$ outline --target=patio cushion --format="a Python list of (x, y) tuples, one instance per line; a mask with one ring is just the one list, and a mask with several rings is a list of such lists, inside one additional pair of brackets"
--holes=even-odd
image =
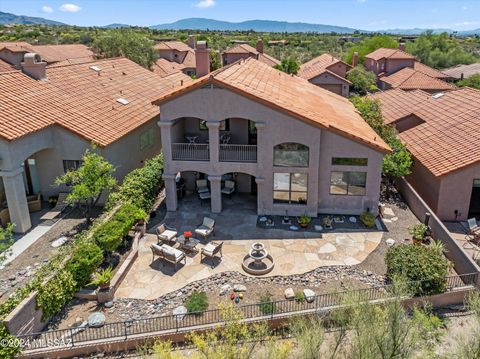
[(195, 229), (195, 233), (199, 234), (205, 237), (206, 236), (211, 233), (211, 229), (203, 226), (198, 227), (200, 228)]
[(215, 250), (217, 246), (211, 243), (208, 243), (203, 249), (203, 251), (207, 253), (212, 254), (214, 250)]
[(162, 246), (160, 246), (156, 244), (151, 244), (151, 245), (154, 249), (158, 251), (162, 251), (163, 250)]
[(177, 249), (167, 245), (163, 244), (161, 247), (161, 249), (166, 256), (175, 257), (173, 258), (177, 259), (182, 257), (184, 253), (181, 251)]
[(164, 232), (160, 234), (160, 236), (165, 238), (169, 240), (170, 240), (176, 236), (177, 234), (177, 232), (169, 230), (165, 230)]
[(214, 227), (215, 223), (216, 222), (212, 219), (207, 217), (204, 217), (203, 222), (201, 227), (200, 225), (200, 229), (202, 227), (206, 227), (212, 229)]

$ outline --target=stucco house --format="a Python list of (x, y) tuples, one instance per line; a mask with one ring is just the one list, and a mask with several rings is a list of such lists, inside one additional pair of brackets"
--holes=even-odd
[(435, 93), (449, 91), (455, 89), (456, 86), (441, 79), (433, 77), (409, 67), (406, 67), (390, 75), (386, 76), (381, 76), (379, 79), (379, 87), (383, 90), (394, 89), (398, 88), (406, 91), (419, 89), (433, 94)]
[(281, 63), (280, 61), (269, 55), (264, 52), (264, 45), (263, 40), (259, 39), (256, 44), (256, 49), (248, 44), (243, 44), (241, 43), (227, 49), (222, 55), (222, 62), (224, 66), (236, 62), (241, 59), (245, 59), (252, 58), (257, 60), (271, 67)]
[(208, 180), (208, 195), (202, 197), (210, 202), (212, 213), (222, 212), (222, 189), (228, 179), (235, 183), (236, 192), (251, 193), (257, 197), (257, 214), (302, 215), (315, 216), (319, 213), (358, 214), (366, 210), (377, 213), (383, 156), (391, 150), (360, 116), (348, 100), (297, 77), (286, 74), (252, 58), (248, 58), (216, 71), (159, 97), (154, 103), (160, 107), (160, 129), (163, 147), (167, 209), (172, 212), (178, 209), (177, 183), (182, 180), (188, 190), (195, 192), (197, 179)]
[(157, 52), (160, 59), (163, 59), (163, 61), (158, 61), (156, 66), (163, 67), (161, 66), (165, 64), (165, 60), (174, 63), (181, 65), (181, 71), (190, 76), (195, 75), (196, 71), (195, 41), (191, 36), (189, 39), (189, 45), (186, 44), (180, 41), (163, 41), (156, 44), (154, 48)]
[(336, 58), (329, 54), (323, 54), (301, 65), (297, 75), (316, 85), (342, 96), (347, 97), (349, 96), (349, 89), (351, 82), (346, 79), (347, 72), (353, 67), (350, 65)]
[(397, 128), (400, 137), (414, 157), (412, 172), (407, 178), (416, 190), (442, 220), (451, 221), (465, 220), (471, 217), (480, 217), (480, 131), (480, 91), (470, 88), (462, 88), (432, 95), (421, 90), (405, 91), (398, 89), (376, 94), (372, 96), (380, 101), (385, 122), (392, 124)]
[(0, 210), (15, 226), (15, 232), (26, 232), (31, 225), (26, 196), (40, 194), (45, 199), (62, 191), (68, 191), (68, 187), (60, 188), (54, 186), (54, 179), (69, 169), (78, 166), (84, 152), (94, 141), (98, 146), (98, 151), (117, 168), (115, 175), (119, 181), (131, 170), (142, 165), (143, 161), (159, 153), (162, 148), (157, 126), (158, 108), (150, 103), (160, 95), (189, 82), (191, 78), (182, 73), (161, 77), (124, 58), (109, 59), (79, 64), (48, 67), (38, 54), (27, 53), (24, 57), (22, 69), (0, 73), (0, 192), (1, 204)]

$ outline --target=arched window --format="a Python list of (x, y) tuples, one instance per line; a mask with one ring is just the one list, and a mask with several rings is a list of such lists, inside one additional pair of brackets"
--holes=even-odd
[(303, 144), (295, 143), (282, 143), (274, 147), (274, 166), (283, 167), (308, 167), (309, 161), (309, 148)]

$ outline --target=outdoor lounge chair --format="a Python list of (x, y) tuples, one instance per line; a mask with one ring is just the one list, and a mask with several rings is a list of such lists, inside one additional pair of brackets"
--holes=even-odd
[(166, 242), (169, 244), (175, 243), (178, 232), (175, 228), (168, 227), (165, 223), (164, 223), (157, 227), (156, 232), (159, 244), (161, 242)]
[(186, 265), (186, 256), (184, 252), (180, 250), (164, 244), (161, 245), (161, 246), (154, 244), (151, 245), (152, 255), (152, 263), (154, 260), (156, 254), (159, 258), (163, 260), (174, 264), (176, 271), (177, 267), (177, 264), (183, 261)]
[(206, 217), (204, 217), (203, 222), (199, 227), (195, 229), (195, 233), (201, 236), (207, 240), (208, 236), (214, 232), (215, 221), (213, 219)]
[(60, 192), (55, 207), (51, 210), (43, 215), (40, 219), (43, 220), (52, 220), (54, 219), (63, 212), (68, 205), (69, 204), (65, 201), (68, 195), (68, 193), (64, 192)]
[(201, 261), (203, 258), (203, 256), (208, 257), (210, 257), (212, 261), (212, 269), (214, 266), (213, 258), (214, 258), (216, 254), (220, 253), (220, 257), (221, 259), (223, 255), (222, 252), (223, 242), (218, 242), (220, 243), (214, 242), (209, 242), (205, 247), (201, 249)]
[(472, 219), (468, 219), (468, 226), (469, 234), (473, 236), (476, 239), (480, 239), (480, 226), (477, 225), (477, 223), (476, 218), (470, 218)]
[(221, 193), (226, 195), (231, 196), (231, 195), (235, 190), (235, 182), (228, 180), (226, 180), (225, 183), (224, 187), (221, 189)]
[(209, 192), (208, 184), (207, 180), (203, 179), (204, 180), (197, 180), (196, 183), (196, 187), (197, 193)]

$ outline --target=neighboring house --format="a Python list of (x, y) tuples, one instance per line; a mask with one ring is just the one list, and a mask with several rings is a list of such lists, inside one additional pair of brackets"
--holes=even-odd
[(252, 58), (257, 60), (267, 65), (272, 67), (276, 65), (280, 64), (280, 61), (265, 53), (264, 52), (264, 44), (262, 40), (258, 40), (255, 48), (247, 44), (239, 44), (226, 50), (222, 55), (223, 65), (228, 65), (233, 63), (241, 59), (245, 59)]
[(450, 221), (465, 220), (470, 217), (480, 216), (480, 130), (480, 91), (469, 88), (459, 88), (448, 92), (431, 95), (419, 90), (407, 92), (398, 89), (376, 94), (372, 96), (381, 102), (382, 112), (387, 123), (395, 124), (400, 133), (400, 137), (414, 157), (412, 172), (407, 178), (416, 190), (442, 220)]
[(196, 74), (195, 42), (191, 43), (192, 47), (180, 41), (164, 41), (155, 45), (154, 48), (157, 52), (160, 58), (182, 65), (183, 67), (182, 71), (187, 75), (191, 76)]
[(480, 74), (480, 63), (473, 63), (475, 64), (465, 65), (459, 65), (443, 70), (443, 72), (449, 76), (451, 78), (457, 80), (461, 80), (465, 78), (468, 78), (476, 74)]
[(174, 62), (172, 62), (166, 59), (162, 58), (160, 58), (153, 64), (152, 69), (153, 72), (163, 77), (176, 73), (185, 71), (185, 65)]
[(116, 167), (115, 177), (120, 180), (131, 170), (142, 165), (143, 161), (159, 153), (161, 145), (157, 124), (158, 118), (158, 107), (151, 104), (160, 95), (193, 80), (181, 72), (163, 78), (124, 58), (109, 59), (80, 64), (48, 67), (37, 54), (27, 53), (22, 63), (22, 71), (0, 72), (0, 177), (0, 191), (4, 193), (11, 223), (15, 223), (15, 231), (24, 232), (31, 226), (26, 196), (40, 193), (45, 200), (61, 191), (66, 191), (68, 187), (59, 188), (54, 185), (55, 178), (69, 169), (78, 166), (84, 152), (94, 141), (98, 146), (98, 151)]
[(400, 49), (380, 48), (365, 56), (364, 64), (367, 69), (373, 72), (378, 76), (387, 75), (387, 76), (407, 67), (414, 68), (416, 60), (414, 56)]
[(346, 79), (346, 74), (352, 67), (348, 64), (328, 54), (323, 54), (301, 65), (297, 75), (316, 85), (335, 93), (347, 97), (349, 94), (349, 89), (351, 82)]
[(379, 87), (383, 90), (393, 89), (398, 88), (404, 90), (412, 90), (419, 89), (431, 93), (454, 90), (457, 87), (452, 84), (437, 78), (433, 77), (409, 67), (406, 67), (390, 75), (386, 76), (381, 76), (378, 81)]
[(451, 77), (447, 74), (443, 72), (430, 67), (418, 61), (415, 61), (413, 69), (417, 71), (427, 75), (431, 77), (445, 81), (451, 80)]
[(171, 212), (178, 209), (177, 188), (176, 183), (180, 176), (184, 179), (186, 188), (195, 192), (196, 179), (204, 178), (209, 181), (210, 193), (204, 198), (211, 202), (211, 212), (218, 213), (222, 211), (221, 189), (225, 179), (233, 179), (237, 192), (250, 193), (256, 196), (257, 214), (298, 215), (306, 214), (316, 217), (318, 213), (341, 214), (359, 214), (368, 210), (377, 214), (383, 157), (391, 149), (366, 123), (348, 100), (321, 89), (303, 79), (283, 73), (259, 61), (250, 58), (223, 68), (160, 97), (154, 103), (160, 106), (160, 125), (163, 149), (167, 208)]

